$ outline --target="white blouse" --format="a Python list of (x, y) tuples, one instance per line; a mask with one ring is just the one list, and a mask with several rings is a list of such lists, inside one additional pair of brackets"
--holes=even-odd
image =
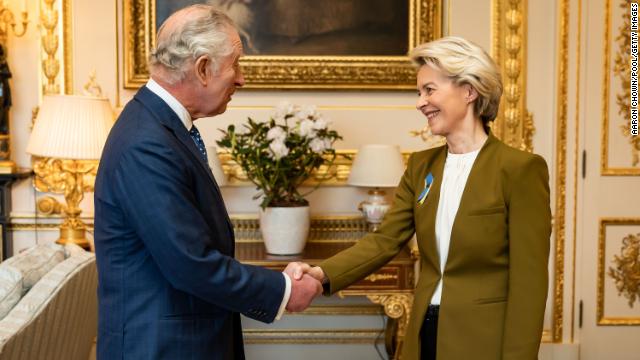
[[(469, 175), (474, 162), (480, 150), (480, 149), (468, 153), (460, 154), (448, 153), (445, 162), (435, 225), (435, 232), (441, 272), (444, 272), (449, 250), (452, 227), (458, 210), (463, 192)], [(434, 305), (439, 305), (441, 301), (444, 274), (438, 283), (430, 303)]]

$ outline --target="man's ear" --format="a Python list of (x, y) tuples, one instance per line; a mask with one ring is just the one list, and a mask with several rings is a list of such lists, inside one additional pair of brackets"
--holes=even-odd
[(208, 56), (202, 55), (196, 59), (194, 66), (194, 70), (196, 78), (201, 85), (206, 86), (210, 75), (209, 73), (211, 70), (211, 61)]

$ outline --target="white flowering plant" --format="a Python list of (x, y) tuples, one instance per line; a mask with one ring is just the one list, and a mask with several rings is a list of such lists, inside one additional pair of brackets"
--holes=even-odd
[(309, 203), (304, 197), (314, 189), (302, 195), (298, 190), (303, 182), (309, 178), (316, 169), (323, 165), (331, 165), (338, 155), (332, 145), (343, 138), (334, 130), (330, 130), (330, 122), (319, 113), (315, 106), (298, 106), (284, 101), (276, 107), (273, 115), (269, 121), (259, 122), (249, 118), (247, 122), (240, 127), (229, 125), (226, 131), (221, 129), (223, 136), (217, 143), (220, 147), (228, 149), (233, 160), (240, 165), (250, 181), (255, 184), (259, 192), (253, 199), (263, 198), (260, 207), (282, 207), (305, 206)]

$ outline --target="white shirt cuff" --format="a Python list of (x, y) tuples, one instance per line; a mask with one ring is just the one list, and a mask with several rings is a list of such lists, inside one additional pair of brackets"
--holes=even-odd
[(291, 280), (287, 274), (283, 272), (284, 273), (282, 273), (285, 279), (285, 290), (282, 302), (280, 306), (277, 314), (275, 320), (280, 320), (284, 313), (287, 305), (289, 301), (291, 293)]

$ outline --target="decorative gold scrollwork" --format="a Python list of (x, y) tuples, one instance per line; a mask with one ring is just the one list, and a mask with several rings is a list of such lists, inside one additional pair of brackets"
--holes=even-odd
[(622, 247), (619, 255), (614, 255), (613, 263), (615, 264), (615, 267), (609, 267), (608, 274), (615, 282), (619, 295), (623, 295), (628, 301), (629, 306), (632, 307), (637, 300), (640, 304), (640, 233), (635, 235), (631, 234), (622, 239)]
[(492, 125), (492, 131), (507, 144), (516, 148), (531, 152), (533, 148), (532, 140), (535, 129), (532, 116), (526, 108), (526, 1), (518, 0), (494, 0), (494, 8), (495, 16), (494, 20), (493, 57), (502, 71), (504, 84), (503, 98), (497, 119)]
[(56, 81), (60, 68), (60, 63), (56, 56), (59, 44), (59, 39), (56, 34), (56, 30), (58, 23), (58, 12), (55, 8), (56, 0), (43, 0), (43, 5), (41, 10), (40, 21), (45, 33), (42, 38), (42, 47), (47, 56), (43, 61), (42, 65), (44, 74), (46, 78), (46, 82), (43, 86), (43, 90), (44, 94), (56, 94), (60, 92), (60, 86)]
[(364, 280), (371, 282), (374, 282), (388, 280), (397, 280), (399, 275), (395, 274), (372, 274), (367, 276)]
[[(631, 118), (630, 87), (631, 83), (630, 60), (631, 47), (630, 32), (630, 8), (628, 0), (622, 0), (619, 5), (624, 11), (622, 15), (623, 21), (619, 28), (619, 33), (616, 39), (618, 46), (618, 51), (616, 52), (613, 69), (614, 74), (620, 79), (620, 91), (616, 96), (616, 102), (618, 106), (618, 114), (621, 115), (622, 124), (620, 126), (623, 135), (628, 138), (631, 145), (632, 161), (632, 166), (636, 166), (640, 165), (640, 137), (631, 135), (629, 119)], [(605, 71), (610, 71), (606, 68)]]
[(406, 331), (414, 298), (413, 293), (402, 293), (398, 294), (373, 294), (367, 295), (367, 298), (374, 303), (382, 305), (384, 308), (385, 314), (391, 318), (398, 320), (398, 329), (397, 334), (400, 339), (403, 339), (406, 334)]

